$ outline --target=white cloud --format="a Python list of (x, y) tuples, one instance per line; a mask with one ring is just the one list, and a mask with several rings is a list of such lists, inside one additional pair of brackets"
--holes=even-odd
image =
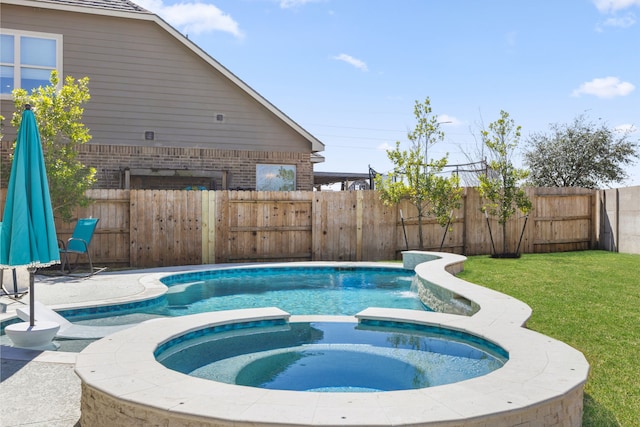
[(572, 96), (576, 97), (584, 94), (589, 95), (593, 95), (600, 98), (612, 98), (618, 96), (625, 96), (631, 93), (636, 88), (631, 82), (622, 82), (619, 78), (610, 76), (603, 78), (596, 78), (591, 81), (584, 83), (577, 89), (572, 92)]
[(640, 7), (640, 0), (592, 0), (598, 10), (602, 13), (610, 13), (625, 9), (631, 7), (636, 6)]
[(186, 34), (200, 34), (217, 31), (229, 33), (238, 38), (242, 38), (245, 36), (240, 29), (238, 23), (229, 15), (225, 13), (212, 4), (207, 4), (199, 2), (179, 3), (168, 6), (164, 4), (162, 0), (136, 0), (137, 4), (148, 10), (153, 12), (160, 16), (170, 24)]
[(635, 14), (629, 13), (622, 17), (611, 17), (605, 20), (602, 25), (607, 26), (623, 28), (628, 28), (632, 26), (636, 23)]
[(603, 22), (596, 25), (596, 31), (600, 32), (604, 32), (604, 27), (628, 28), (636, 24), (636, 18), (635, 14), (630, 12), (625, 15), (621, 17), (616, 16), (612, 16), (608, 18)]
[(617, 12), (623, 10), (634, 7), (640, 7), (640, 0), (592, 0), (597, 9), (603, 14), (612, 15), (603, 22), (596, 25), (596, 31), (603, 32), (605, 27), (628, 28), (636, 24), (635, 13), (629, 12), (622, 16), (617, 16)]
[(381, 151), (384, 151), (391, 150), (395, 149), (395, 145), (390, 144), (385, 142), (377, 146), (377, 149)]
[(438, 122), (442, 124), (445, 124), (453, 126), (459, 126), (464, 124), (464, 122), (456, 117), (445, 114), (440, 114), (442, 115), (438, 115)]
[(320, 0), (280, 0), (280, 7), (283, 9), (293, 8), (303, 6), (308, 3), (318, 2)]
[(342, 54), (335, 56), (331, 59), (333, 59), (345, 62), (363, 71), (368, 71), (368, 68), (365, 62), (359, 59), (358, 59), (346, 54)]

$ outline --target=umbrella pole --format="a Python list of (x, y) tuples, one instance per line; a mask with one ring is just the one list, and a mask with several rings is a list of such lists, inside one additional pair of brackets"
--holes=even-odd
[(35, 326), (35, 298), (34, 294), (35, 284), (35, 275), (36, 267), (28, 267), (29, 277), (29, 288), (30, 310), (30, 326), (33, 327)]

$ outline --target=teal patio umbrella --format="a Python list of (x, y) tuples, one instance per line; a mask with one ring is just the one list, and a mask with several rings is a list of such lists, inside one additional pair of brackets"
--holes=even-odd
[(30, 275), (29, 291), (30, 295), (30, 325), (34, 327), (34, 276), (36, 269), (60, 263), (60, 257), (42, 147), (36, 120), (31, 107), (27, 104), (23, 113), (16, 144), (7, 191), (3, 220), (0, 226), (0, 268), (28, 267)]

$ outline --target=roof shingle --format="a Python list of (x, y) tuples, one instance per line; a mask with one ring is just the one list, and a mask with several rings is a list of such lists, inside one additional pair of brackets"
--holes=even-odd
[(129, 0), (40, 0), (40, 1), (49, 3), (69, 6), (73, 6), (94, 8), (113, 11), (125, 12), (152, 13)]

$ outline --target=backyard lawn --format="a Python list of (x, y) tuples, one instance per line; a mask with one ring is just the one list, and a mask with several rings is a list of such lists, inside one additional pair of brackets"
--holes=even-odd
[(465, 271), (458, 275), (463, 279), (508, 294), (529, 304), (534, 311), (527, 324), (529, 328), (558, 339), (583, 352), (590, 365), (589, 379), (585, 387), (585, 403), (583, 423), (584, 427), (640, 426), (640, 255), (619, 254), (601, 251), (587, 251), (549, 254), (525, 254), (519, 259), (494, 259), (487, 256), (471, 256), (465, 263)]

